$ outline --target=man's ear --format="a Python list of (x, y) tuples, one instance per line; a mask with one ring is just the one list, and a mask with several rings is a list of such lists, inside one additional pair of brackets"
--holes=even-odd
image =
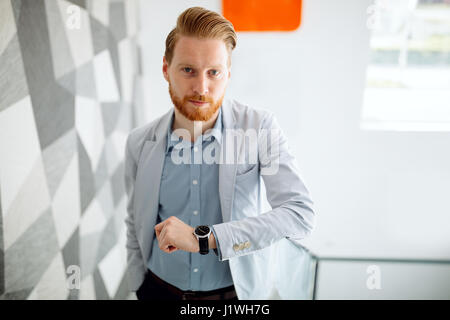
[(163, 65), (162, 69), (164, 77), (166, 80), (167, 82), (168, 80), (168, 66), (167, 62), (165, 58), (165, 56), (163, 56)]

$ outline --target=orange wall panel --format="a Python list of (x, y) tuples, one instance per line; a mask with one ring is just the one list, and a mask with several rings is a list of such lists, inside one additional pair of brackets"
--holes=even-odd
[(301, 16), (302, 0), (222, 0), (222, 4), (223, 16), (232, 22), (236, 31), (294, 31), (301, 25)]

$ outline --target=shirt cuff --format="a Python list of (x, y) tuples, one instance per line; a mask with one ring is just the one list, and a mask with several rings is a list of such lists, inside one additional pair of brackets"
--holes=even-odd
[(213, 226), (211, 226), (211, 230), (215, 238), (216, 245), (216, 249), (213, 249), (215, 254), (219, 257), (219, 261), (223, 260), (222, 259), (222, 256), (218, 239), (215, 231)]

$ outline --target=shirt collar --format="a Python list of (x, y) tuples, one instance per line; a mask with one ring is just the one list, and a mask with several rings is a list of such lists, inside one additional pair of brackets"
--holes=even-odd
[[(202, 136), (198, 137), (194, 144), (197, 144), (201, 141), (198, 139), (203, 139), (203, 141), (209, 141), (212, 139), (217, 141), (220, 146), (222, 139), (222, 130), (223, 126), (222, 119), (222, 107), (220, 107), (218, 116), (213, 127), (213, 128), (207, 130)], [(189, 141), (185, 141), (180, 137), (179, 137), (172, 131), (172, 127), (175, 115), (173, 112), (168, 128), (167, 132), (167, 136), (166, 153), (170, 150), (170, 148), (181, 143), (181, 147), (191, 147), (192, 143)], [(173, 139), (170, 138), (173, 133)], [(178, 141), (176, 138), (178, 137)]]

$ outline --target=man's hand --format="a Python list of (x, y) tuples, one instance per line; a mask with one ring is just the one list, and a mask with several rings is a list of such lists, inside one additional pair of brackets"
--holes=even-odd
[(167, 253), (171, 253), (178, 250), (181, 250), (189, 252), (199, 252), (199, 244), (197, 239), (194, 233), (194, 228), (186, 224), (175, 216), (172, 216), (167, 219), (163, 221), (155, 226), (155, 230), (160, 249)]

